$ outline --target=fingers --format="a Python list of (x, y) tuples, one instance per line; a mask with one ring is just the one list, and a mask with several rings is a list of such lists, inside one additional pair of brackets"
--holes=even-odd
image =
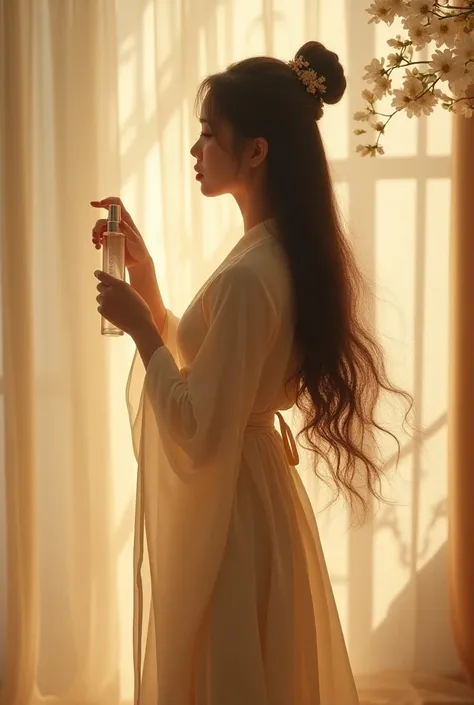
[(103, 234), (107, 227), (107, 219), (99, 219), (94, 226), (92, 233), (92, 241), (96, 248), (96, 249), (100, 249), (101, 245), (103, 241)]
[(103, 271), (99, 270), (94, 271), (94, 276), (106, 286), (110, 286), (114, 283), (119, 281), (121, 281), (116, 278)]
[[(92, 241), (96, 249), (100, 249), (103, 243), (103, 236), (107, 229), (107, 219), (98, 219), (92, 230)], [(120, 228), (123, 233), (127, 236), (137, 238), (137, 234), (135, 231), (126, 221), (122, 219), (120, 223)]]
[(95, 200), (90, 202), (90, 205), (97, 208), (107, 208), (111, 205), (119, 205), (124, 211), (126, 210), (123, 204), (121, 199), (118, 197), (112, 196), (101, 200)]
[(90, 205), (96, 208), (107, 208), (111, 205), (120, 205), (122, 212), (122, 219), (128, 224), (135, 230), (137, 230), (136, 226), (131, 216), (125, 207), (120, 197), (115, 196), (111, 196), (104, 199), (91, 201)]
[(103, 218), (97, 220), (94, 226), (93, 231), (99, 231), (105, 227), (106, 227), (107, 223), (107, 219)]
[(110, 287), (103, 283), (99, 283), (96, 287), (99, 293), (96, 298), (97, 303), (101, 306), (102, 306), (105, 300), (107, 292), (107, 290), (110, 290)]

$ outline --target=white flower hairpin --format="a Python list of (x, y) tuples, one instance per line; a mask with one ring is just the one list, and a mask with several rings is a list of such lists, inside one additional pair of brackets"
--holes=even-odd
[(308, 93), (315, 95), (319, 93), (323, 94), (327, 91), (326, 84), (326, 79), (324, 76), (320, 75), (312, 68), (307, 60), (305, 60), (303, 56), (299, 55), (287, 63), (291, 67), (305, 87)]

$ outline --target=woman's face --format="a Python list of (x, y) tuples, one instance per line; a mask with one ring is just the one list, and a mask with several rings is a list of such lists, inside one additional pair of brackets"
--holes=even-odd
[(207, 196), (216, 196), (224, 194), (235, 194), (238, 189), (243, 177), (242, 162), (238, 162), (233, 155), (232, 133), (230, 127), (226, 125), (219, 125), (219, 139), (217, 139), (206, 119), (205, 112), (200, 117), (201, 129), (200, 137), (190, 150), (191, 154), (196, 160), (195, 168), (196, 178), (201, 186), (201, 192)]

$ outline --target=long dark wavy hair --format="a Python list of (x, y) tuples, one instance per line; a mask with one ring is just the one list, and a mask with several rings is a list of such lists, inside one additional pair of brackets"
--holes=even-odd
[(325, 459), (337, 493), (342, 492), (353, 506), (355, 500), (366, 510), (369, 495), (380, 498), (380, 482), (385, 466), (373, 448), (379, 432), (391, 435), (400, 454), (399, 440), (376, 421), (376, 408), (382, 391), (397, 394), (411, 409), (411, 396), (391, 384), (387, 376), (381, 347), (361, 314), (365, 284), (347, 240), (338, 210), (327, 160), (318, 124), (326, 104), (338, 103), (346, 90), (346, 80), (338, 56), (316, 42), (308, 42), (294, 56), (303, 58), (318, 75), (325, 77), (326, 92), (310, 93), (289, 64), (271, 57), (256, 57), (233, 64), (226, 71), (206, 77), (199, 88), (196, 106), (198, 110), (205, 102), (206, 119), (213, 129), (223, 120), (232, 127), (236, 155), (246, 139), (260, 137), (268, 142), (267, 169), (268, 197), (277, 232), (286, 253), (292, 276), (296, 305), (295, 342), (300, 350), (302, 363), (297, 375), (297, 405), (303, 417), (303, 430), (308, 448), (316, 452), (316, 473), (327, 481), (327, 475), (321, 472), (320, 457)]

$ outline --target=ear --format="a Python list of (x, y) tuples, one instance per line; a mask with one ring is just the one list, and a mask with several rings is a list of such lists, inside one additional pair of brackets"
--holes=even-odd
[(250, 166), (254, 168), (260, 166), (265, 160), (268, 153), (268, 143), (266, 139), (262, 138), (253, 138), (253, 144), (250, 162)]

